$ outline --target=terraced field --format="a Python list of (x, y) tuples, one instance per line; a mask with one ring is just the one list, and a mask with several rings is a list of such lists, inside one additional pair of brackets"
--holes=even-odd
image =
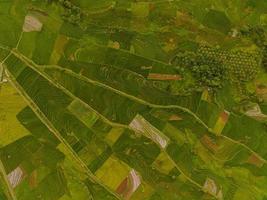
[(0, 195), (0, 199), (37, 200), (85, 200), (89, 199), (104, 200), (118, 199), (133, 200), (267, 200), (267, 71), (266, 61), (267, 37), (267, 2), (263, 0), (163, 0), (140, 1), (126, 0), (45, 0), (0, 0)]

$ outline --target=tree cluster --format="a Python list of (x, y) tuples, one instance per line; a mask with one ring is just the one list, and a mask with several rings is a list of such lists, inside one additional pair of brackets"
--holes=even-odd
[(267, 45), (265, 45), (263, 49), (263, 53), (262, 62), (263, 67), (267, 70)]
[(205, 87), (206, 88), (207, 87), (211, 89), (221, 88), (223, 84), (223, 80), (225, 76), (225, 71), (223, 65), (219, 62), (213, 59), (207, 58), (204, 56), (198, 53), (186, 51), (178, 54), (174, 60), (174, 64), (178, 67), (178, 71), (190, 71), (192, 75), (196, 81), (196, 85), (195, 86), (197, 89)]
[(241, 30), (241, 34), (251, 39), (262, 51), (262, 55), (263, 55), (262, 59), (262, 63), (263, 67), (267, 70), (267, 33), (263, 27), (261, 26), (257, 26), (253, 27), (248, 27), (245, 29)]
[(78, 6), (74, 5), (71, 1), (67, 0), (58, 0), (58, 1), (63, 7), (65, 11), (65, 12), (62, 16), (62, 18), (70, 23), (74, 24), (78, 24), (80, 23), (82, 19), (82, 15), (83, 15), (81, 10)]
[(254, 43), (259, 47), (262, 48), (265, 44), (266, 46), (266, 38), (267, 36), (265, 30), (260, 26), (249, 26), (244, 28), (240, 31), (241, 35), (247, 37)]

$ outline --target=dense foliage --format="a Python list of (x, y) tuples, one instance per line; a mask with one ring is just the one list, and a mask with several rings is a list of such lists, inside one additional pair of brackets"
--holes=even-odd
[(199, 90), (202, 86), (202, 90), (204, 88), (208, 88), (212, 89), (221, 88), (223, 85), (225, 77), (226, 77), (225, 70), (221, 62), (217, 61), (214, 59), (206, 57), (199, 53), (189, 52), (183, 52), (176, 55), (173, 64), (178, 66), (178, 69), (181, 74), (186, 71), (190, 71), (190, 72), (195, 79), (195, 87)]

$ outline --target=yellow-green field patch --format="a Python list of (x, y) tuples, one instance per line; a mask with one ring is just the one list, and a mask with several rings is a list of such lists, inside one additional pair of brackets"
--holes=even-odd
[(6, 83), (2, 83), (0, 86), (0, 135), (1, 139), (0, 141), (0, 145), (6, 145), (26, 135), (28, 135), (28, 131), (20, 124), (16, 117), (16, 116), (26, 105), (24, 101), (10, 84)]

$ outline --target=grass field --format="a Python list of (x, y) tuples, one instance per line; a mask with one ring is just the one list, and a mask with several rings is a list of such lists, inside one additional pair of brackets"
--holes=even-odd
[(4, 146), (28, 134), (28, 131), (20, 124), (16, 118), (16, 114), (23, 109), (26, 105), (23, 99), (9, 83), (2, 83), (0, 86), (0, 135), (1, 139), (0, 142), (0, 146)]

